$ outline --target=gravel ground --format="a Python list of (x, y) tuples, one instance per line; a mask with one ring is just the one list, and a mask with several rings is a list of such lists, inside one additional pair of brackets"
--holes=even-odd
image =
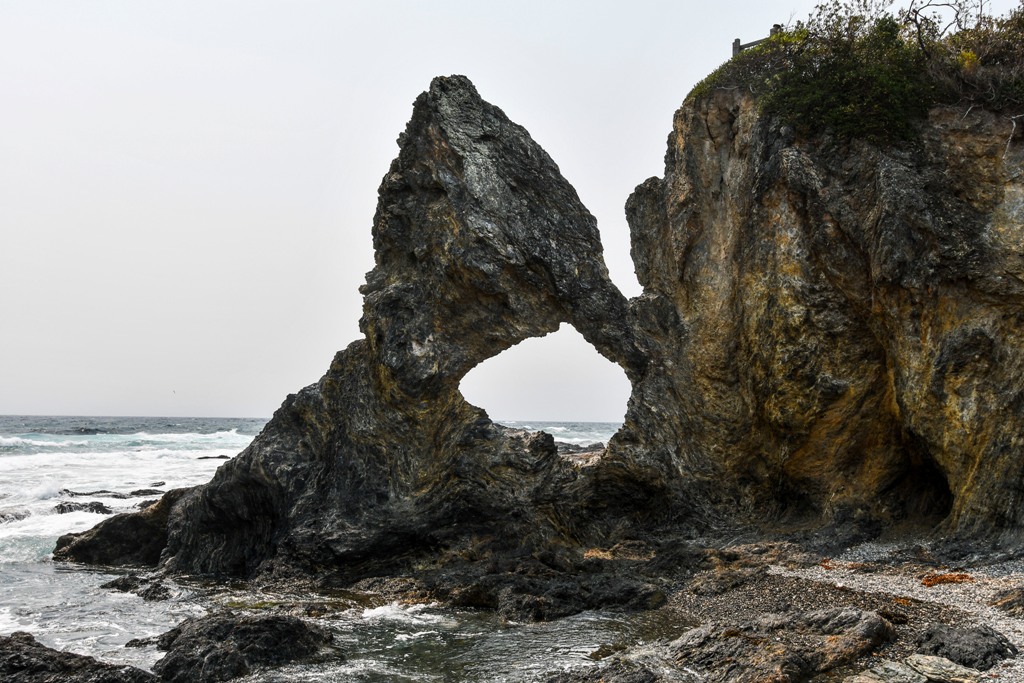
[[(988, 605), (999, 591), (1024, 586), (1024, 561), (1017, 559), (966, 568), (936, 566), (925, 563), (898, 561), (907, 556), (907, 548), (895, 545), (863, 544), (816, 565), (795, 567), (772, 564), (767, 569), (768, 576), (783, 580), (815, 583), (814, 590), (804, 585), (803, 591), (821, 601), (831, 601), (837, 591), (847, 596), (843, 601), (898, 604), (908, 619), (906, 627), (916, 627), (901, 634), (900, 643), (882, 653), (885, 658), (899, 658), (912, 643), (914, 633), (933, 621), (962, 626), (985, 624), (1002, 633), (1024, 653), (1024, 620), (1009, 615)], [(1012, 660), (1006, 660), (986, 673), (993, 680), (1024, 683), (1024, 654)], [(959, 583), (942, 583), (929, 587), (922, 580), (940, 574), (966, 574), (970, 579)]]

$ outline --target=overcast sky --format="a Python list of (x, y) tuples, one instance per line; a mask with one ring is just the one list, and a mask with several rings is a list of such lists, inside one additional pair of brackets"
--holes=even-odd
[[(4, 0), (0, 8), (0, 414), (269, 416), (288, 393), (319, 379), (334, 353), (358, 337), (359, 287), (373, 264), (370, 232), (378, 184), (393, 158), (414, 99), (437, 74), (469, 75), (484, 98), (502, 108), (548, 151), (598, 220), (612, 277), (627, 296), (638, 295), (622, 206), (635, 185), (660, 173), (673, 113), (694, 84), (731, 55), (731, 40), (762, 38), (773, 24), (806, 18), (814, 1), (685, 2), (680, 0), (486, 2), (482, 0), (416, 2), (264, 1)], [(564, 325), (561, 332), (522, 344), (475, 369), (463, 383), (464, 394), (496, 418), (620, 420), (629, 389), (624, 375)]]

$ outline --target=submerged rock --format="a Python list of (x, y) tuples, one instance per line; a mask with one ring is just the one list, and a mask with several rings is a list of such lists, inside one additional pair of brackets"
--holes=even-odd
[(108, 664), (90, 657), (56, 650), (43, 646), (30, 634), (23, 632), (15, 632), (8, 636), (0, 636), (0, 678), (6, 683), (94, 683), (156, 683), (159, 679), (151, 673), (129, 666)]
[(583, 668), (551, 675), (543, 679), (544, 683), (657, 683), (662, 680), (658, 675), (642, 665), (623, 660), (618, 660), (608, 664), (597, 667)]
[(160, 601), (170, 599), (171, 591), (161, 580), (150, 577), (144, 577), (137, 574), (127, 574), (100, 585), (101, 588), (133, 593), (148, 601)]
[(0, 524), (18, 521), (25, 519), (31, 516), (31, 512), (26, 509), (8, 508), (0, 510)]

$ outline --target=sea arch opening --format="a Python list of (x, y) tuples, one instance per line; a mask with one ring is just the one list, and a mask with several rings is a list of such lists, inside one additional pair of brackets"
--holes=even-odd
[(602, 356), (571, 325), (563, 324), (559, 330), (542, 337), (529, 338), (476, 366), (461, 380), (460, 389), (467, 401), (486, 410), (493, 421), (504, 425), (550, 430), (553, 423), (580, 425), (578, 431), (586, 431), (586, 423), (603, 423), (604, 427), (594, 433), (614, 433), (622, 423), (631, 391), (631, 384), (622, 368)]

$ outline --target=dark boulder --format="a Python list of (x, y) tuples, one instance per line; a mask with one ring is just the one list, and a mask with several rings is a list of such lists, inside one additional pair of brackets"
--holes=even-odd
[(149, 577), (144, 577), (137, 574), (127, 574), (118, 578), (105, 583), (99, 587), (124, 592), (130, 592), (140, 596), (147, 601), (162, 601), (171, 598), (171, 591), (161, 580)]
[[(157, 638), (157, 647), (168, 653), (152, 667), (163, 681), (171, 683), (214, 683), (246, 675), (258, 669), (278, 666), (297, 661), (309, 660), (327, 649), (333, 637), (327, 630), (294, 617), (279, 615), (253, 616), (222, 612), (188, 620)], [(332, 658), (342, 658), (340, 652), (332, 652)]]
[(0, 679), (6, 683), (156, 683), (157, 677), (150, 673), (130, 666), (108, 664), (91, 657), (55, 650), (41, 644), (30, 634), (23, 632), (15, 632), (8, 636), (0, 636)]
[(983, 671), (988, 670), (1004, 659), (1015, 657), (1019, 650), (1002, 634), (987, 625), (968, 627), (959, 627), (936, 623), (930, 625), (919, 638), (917, 652), (921, 654), (940, 656), (964, 666)]
[(81, 511), (106, 515), (113, 514), (113, 511), (106, 505), (98, 501), (83, 503), (66, 501), (58, 504), (54, 507), (54, 511), (60, 514), (64, 514)]

